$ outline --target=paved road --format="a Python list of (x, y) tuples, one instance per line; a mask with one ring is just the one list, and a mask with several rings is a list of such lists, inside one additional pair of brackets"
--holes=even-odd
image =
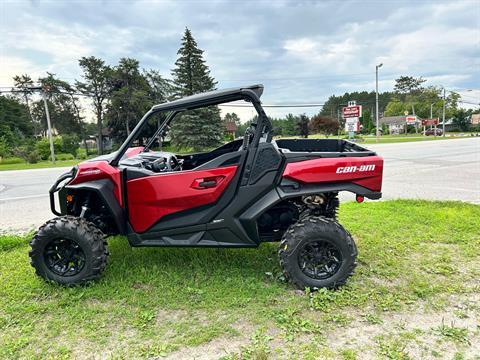
[(387, 144), (371, 145), (367, 146), (385, 158), (382, 193), (386, 199), (405, 198), (441, 200), (458, 200), (480, 204), (480, 138), (465, 139)]
[[(378, 152), (385, 160), (383, 193), (385, 199), (400, 198), (417, 198), (443, 200), (460, 200), (480, 204), (480, 138), (439, 141), (417, 142), (370, 145), (368, 147)], [(70, 168), (45, 169), (12, 171), (0, 171), (0, 232), (27, 231), (38, 226), (53, 216), (49, 211), (48, 190), (58, 176)], [(346, 200), (354, 199), (351, 194), (344, 194), (341, 199)]]

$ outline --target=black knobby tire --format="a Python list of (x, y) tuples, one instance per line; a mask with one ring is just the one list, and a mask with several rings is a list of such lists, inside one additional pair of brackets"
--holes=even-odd
[[(357, 249), (352, 236), (338, 222), (333, 219), (320, 216), (307, 216), (291, 226), (284, 234), (279, 249), (279, 259), (285, 278), (300, 289), (311, 288), (336, 288), (346, 283), (348, 277), (352, 275), (356, 265)], [(315, 274), (311, 274), (311, 267), (305, 266), (305, 254), (312, 249), (322, 249), (326, 260), (322, 257), (315, 258), (315, 261), (327, 263), (321, 266), (314, 265)], [(317, 268), (326, 269), (323, 273), (317, 274)]]
[[(99, 278), (105, 269), (109, 252), (103, 233), (92, 223), (84, 219), (71, 216), (61, 216), (48, 221), (36, 231), (30, 243), (31, 249), (29, 253), (31, 264), (35, 269), (37, 275), (48, 281), (52, 281), (64, 285), (79, 285)], [(52, 261), (57, 257), (58, 261)]]

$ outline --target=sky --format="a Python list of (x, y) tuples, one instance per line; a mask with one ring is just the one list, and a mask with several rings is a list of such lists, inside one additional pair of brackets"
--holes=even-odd
[[(190, 28), (220, 89), (259, 83), (266, 85), (262, 101), (267, 104), (324, 103), (330, 95), (360, 90), (375, 90), (375, 65), (384, 63), (379, 72), (379, 91), (392, 90), (395, 79), (402, 75), (421, 76), (428, 80), (427, 85), (443, 86), (448, 90), (459, 92), (465, 102), (480, 103), (480, 1), (282, 1), (240, 0), (234, 1), (17, 1), (0, 0), (0, 87), (11, 87), (13, 75), (27, 73), (35, 79), (49, 71), (72, 83), (82, 75), (77, 60), (83, 56), (97, 56), (114, 66), (121, 57), (134, 57), (140, 61), (141, 67), (157, 69), (169, 79), (185, 27)], [(266, 112), (274, 117), (290, 112), (317, 113), (320, 108), (270, 109)], [(240, 114), (244, 120), (254, 114), (250, 108), (228, 108)]]

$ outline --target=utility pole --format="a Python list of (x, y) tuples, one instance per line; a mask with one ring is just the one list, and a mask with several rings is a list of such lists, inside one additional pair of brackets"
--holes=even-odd
[(340, 136), (340, 109), (338, 105), (337, 107), (337, 119), (339, 126), (337, 133), (337, 138), (340, 138), (339, 134)]
[(378, 94), (378, 70), (381, 66), (382, 68), (383, 63), (378, 64), (380, 65), (376, 65), (376, 142), (380, 141), (379, 140), (379, 113)]
[(48, 137), (49, 139), (50, 147), (52, 162), (55, 163), (55, 158), (53, 141), (52, 134), (51, 124), (48, 106), (45, 89), (42, 89), (41, 92), (44, 104), (47, 122), (48, 130)]
[[(433, 104), (434, 103), (430, 104), (430, 119), (433, 119)], [(435, 122), (435, 128), (433, 133), (433, 137), (437, 138), (437, 126)], [(423, 136), (427, 136), (426, 132), (425, 134), (426, 127), (424, 125), (423, 130)], [(430, 126), (430, 130), (432, 128), (431, 124)]]
[(445, 118), (446, 100), (446, 92), (444, 87), (443, 90), (443, 105), (442, 122), (442, 129), (443, 133), (442, 136), (445, 137)]

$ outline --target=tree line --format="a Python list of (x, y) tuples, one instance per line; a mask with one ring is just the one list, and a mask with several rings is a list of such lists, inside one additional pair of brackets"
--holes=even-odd
[[(36, 96), (39, 88), (46, 95), (48, 107), (53, 127), (61, 138), (73, 137), (86, 145), (86, 140), (94, 134), (97, 139), (97, 153), (102, 154), (104, 150), (102, 139), (107, 128), (112, 138), (118, 143), (125, 139), (147, 110), (156, 104), (215, 89), (217, 84), (203, 58), (203, 51), (198, 46), (190, 30), (186, 27), (172, 74), (172, 80), (166, 79), (156, 69), (141, 69), (139, 61), (132, 58), (121, 58), (116, 66), (110, 66), (102, 59), (92, 56), (79, 59), (79, 66), (82, 71), (81, 77), (71, 84), (50, 73), (35, 80), (27, 74), (14, 77), (14, 89), (9, 96), (0, 96), (0, 149), (4, 155), (10, 155), (22, 147), (27, 147), (32, 152), (39, 151), (39, 147), (34, 144), (36, 139), (44, 138), (47, 133), (46, 115), (43, 101)], [(218, 107), (214, 107), (187, 112), (181, 116), (181, 120), (174, 123), (171, 130), (173, 144), (179, 148), (191, 148), (197, 150), (217, 145), (223, 141), (224, 128)], [(95, 124), (88, 123), (82, 114), (85, 102), (82, 98), (88, 99), (95, 117)], [(148, 125), (155, 127), (158, 123)]]

